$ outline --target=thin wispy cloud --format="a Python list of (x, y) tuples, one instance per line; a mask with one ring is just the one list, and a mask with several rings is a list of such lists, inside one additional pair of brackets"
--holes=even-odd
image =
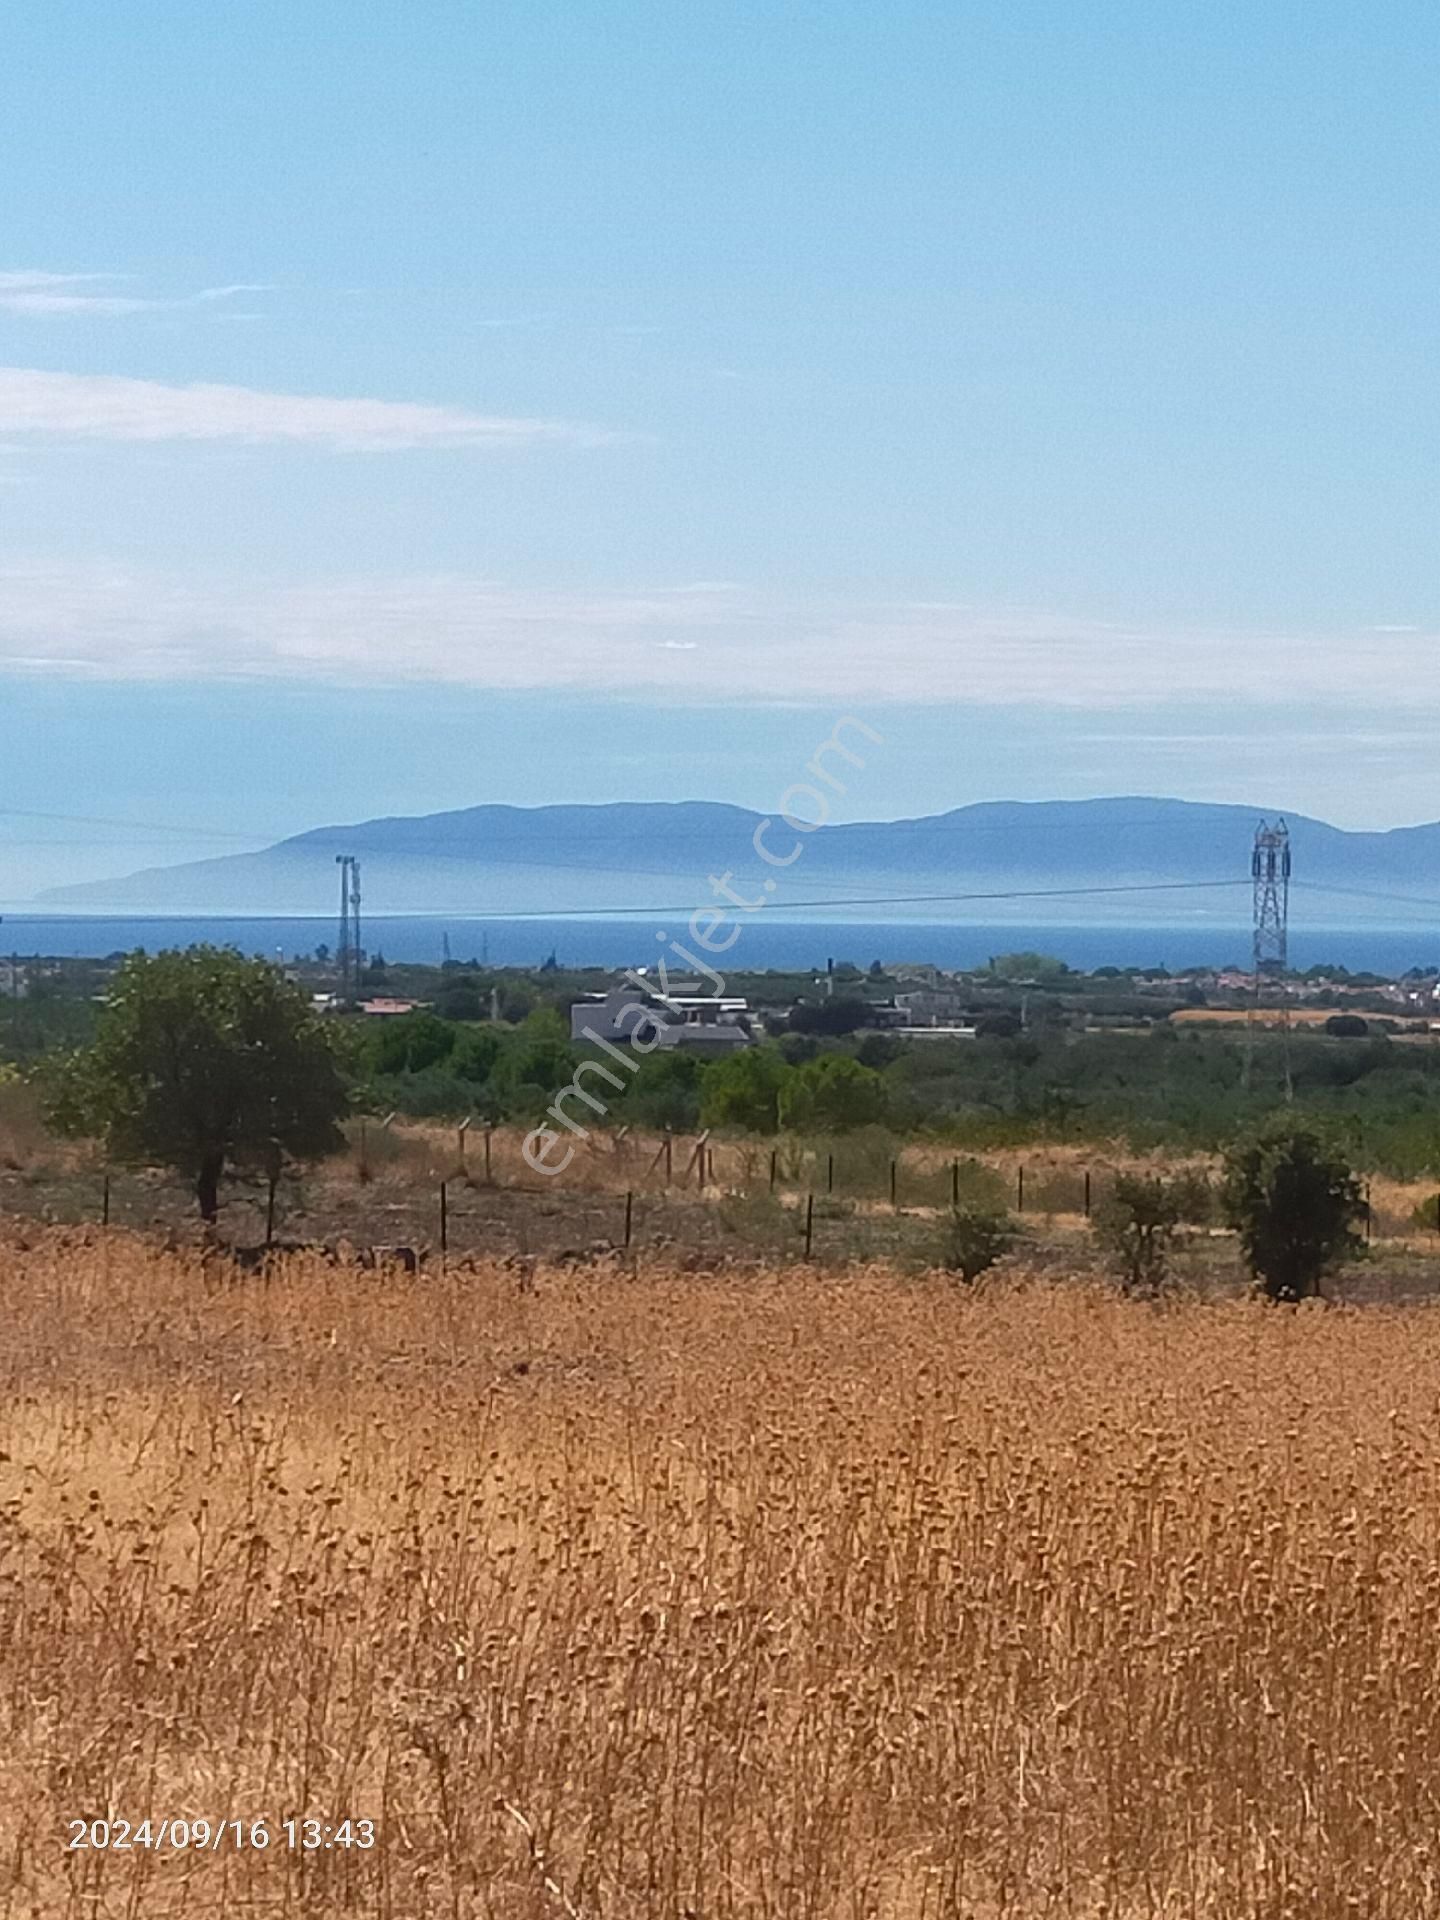
[(129, 277), (106, 273), (59, 273), (35, 270), (13, 270), (0, 273), (0, 310), (25, 317), (112, 317), (204, 307), (230, 300), (242, 294), (264, 293), (272, 289), (262, 283), (236, 283), (172, 297), (149, 296), (123, 290)]
[(218, 384), (176, 385), (112, 375), (83, 375), (0, 366), (0, 434), (127, 442), (229, 442), (302, 445), (351, 452), (376, 452), (432, 447), (519, 447), (548, 443), (594, 444), (615, 437), (598, 429), (559, 421), (482, 415), (455, 407), (375, 399), (286, 394)]
[(873, 603), (859, 606), (699, 584), (599, 594), (520, 586), (456, 575), (366, 577), (302, 584), (209, 581), (115, 567), (0, 566), (0, 670), (113, 679), (219, 680), (241, 678), (359, 684), (452, 685), (500, 690), (560, 689), (719, 702), (932, 702), (1104, 712), (1213, 706), (1217, 684), (1232, 698), (1307, 703), (1343, 715), (1357, 683), (1389, 675), (1407, 686), (1411, 712), (1440, 716), (1440, 685), (1428, 671), (1436, 636), (1328, 636), (1311, 632), (1168, 631), (1023, 611), (998, 613), (948, 604)]

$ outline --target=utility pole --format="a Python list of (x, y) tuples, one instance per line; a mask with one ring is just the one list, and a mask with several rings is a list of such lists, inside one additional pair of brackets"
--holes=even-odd
[(1253, 1055), (1266, 981), (1278, 982), (1277, 1023), (1281, 1037), (1286, 1104), (1293, 1101), (1289, 1008), (1284, 979), (1288, 968), (1288, 897), (1292, 866), (1288, 826), (1282, 817), (1272, 825), (1262, 819), (1257, 826), (1252, 853), (1253, 931), (1251, 1004), (1248, 1009), (1243, 1084), (1248, 1091), (1253, 1073)]

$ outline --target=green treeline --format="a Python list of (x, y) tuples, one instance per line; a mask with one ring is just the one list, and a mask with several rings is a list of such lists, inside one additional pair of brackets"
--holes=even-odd
[[(642, 1058), (622, 1089), (606, 1095), (612, 1123), (686, 1130), (706, 1126), (755, 1134), (840, 1132), (870, 1126), (977, 1147), (1052, 1141), (1117, 1140), (1139, 1149), (1216, 1150), (1284, 1102), (1284, 1043), (1271, 1033), (1258, 1040), (1249, 1089), (1244, 1084), (1244, 1048), (1237, 1033), (1176, 1029), (1162, 1023), (1148, 1032), (998, 1032), (967, 1040), (904, 1040), (883, 1032), (841, 1039), (793, 1033), (713, 1062), (670, 1051)], [(464, 1024), (425, 1011), (369, 1025), (351, 1036), (352, 1063), (368, 1105), (413, 1116), (484, 1118), (529, 1123), (539, 1118), (591, 1050), (571, 1045), (562, 1017), (543, 1007), (511, 1027)], [(1440, 1045), (1379, 1035), (1350, 1039), (1296, 1032), (1288, 1043), (1296, 1113), (1327, 1121), (1359, 1163), (1407, 1178), (1440, 1171)]]

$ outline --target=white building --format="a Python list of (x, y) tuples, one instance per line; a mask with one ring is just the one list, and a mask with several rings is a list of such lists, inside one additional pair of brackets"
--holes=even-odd
[(693, 983), (677, 983), (664, 995), (626, 982), (603, 993), (588, 994), (571, 1006), (570, 1023), (572, 1041), (603, 1040), (612, 1045), (630, 1045), (638, 1023), (644, 1022), (647, 1037), (652, 1026), (659, 1031), (659, 1047), (717, 1055), (749, 1045), (748, 1003), (744, 998), (710, 995), (688, 990)]

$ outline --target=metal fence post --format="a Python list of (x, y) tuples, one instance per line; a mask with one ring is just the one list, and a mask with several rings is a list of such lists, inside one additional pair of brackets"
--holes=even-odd
[(627, 1191), (625, 1203), (624, 1228), (624, 1239), (623, 1244), (626, 1249), (630, 1247), (632, 1239), (633, 1215), (633, 1206), (634, 1198), (633, 1191)]
[(448, 1183), (442, 1180), (439, 1186), (439, 1228), (440, 1250), (443, 1257), (448, 1251), (449, 1227), (448, 1196)]
[(813, 1239), (814, 1195), (812, 1190), (807, 1196), (807, 1201), (805, 1221), (805, 1261), (810, 1262), (812, 1255)]

